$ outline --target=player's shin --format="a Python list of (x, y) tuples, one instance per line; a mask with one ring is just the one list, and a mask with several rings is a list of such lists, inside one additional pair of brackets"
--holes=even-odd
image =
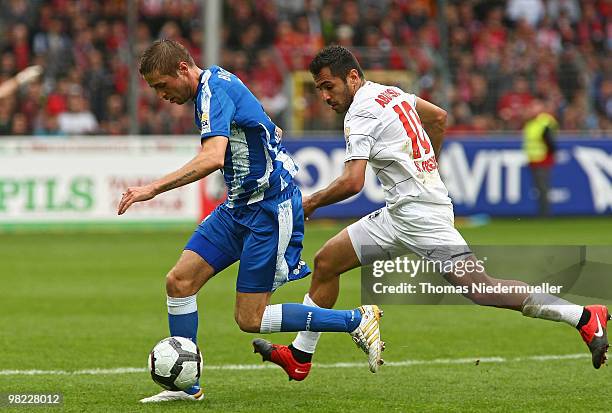
[[(198, 316), (196, 295), (185, 297), (167, 297), (168, 318), (169, 324), (170, 335), (188, 338), (195, 343), (197, 342)], [(191, 389), (185, 391), (190, 394), (196, 394), (200, 389), (200, 385), (198, 381)]]
[[(306, 331), (302, 331), (297, 334), (295, 339), (289, 347), (291, 350), (295, 358), (300, 362), (311, 362), (312, 354), (314, 353), (321, 334), (320, 332)], [(319, 307), (311, 298), (307, 292), (304, 297), (303, 304), (307, 306), (315, 307)]]
[(584, 308), (580, 306), (567, 301), (561, 298), (546, 294), (534, 294), (528, 296), (523, 303), (522, 310), (523, 315), (535, 318), (540, 318), (555, 321), (563, 321), (574, 327), (577, 326), (583, 314)]

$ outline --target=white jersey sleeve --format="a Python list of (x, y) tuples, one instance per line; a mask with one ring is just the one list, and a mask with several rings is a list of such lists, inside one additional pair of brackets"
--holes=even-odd
[(346, 147), (345, 161), (353, 159), (367, 159), (369, 165), (375, 173), (383, 188), (387, 205), (390, 209), (397, 204), (412, 201), (418, 201), (442, 204), (451, 204), (450, 198), (437, 170), (438, 166), (430, 139), (422, 126), (416, 108), (417, 97), (413, 94), (409, 94), (396, 87), (383, 85), (367, 81), (357, 92), (344, 120)]
[(404, 95), (408, 103), (409, 103), (411, 107), (416, 109), (416, 96), (415, 94), (405, 93)]
[(382, 126), (378, 118), (366, 111), (361, 110), (345, 119), (345, 127), (344, 131), (346, 144), (346, 153), (344, 162), (355, 159), (369, 159), (372, 147), (377, 138)]

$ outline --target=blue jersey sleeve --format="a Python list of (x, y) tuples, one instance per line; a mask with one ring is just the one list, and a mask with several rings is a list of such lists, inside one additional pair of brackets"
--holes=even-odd
[(201, 117), (201, 137), (202, 139), (214, 136), (230, 136), (230, 126), (235, 114), (236, 107), (234, 102), (222, 88), (218, 87), (212, 90), (208, 105), (204, 105)]

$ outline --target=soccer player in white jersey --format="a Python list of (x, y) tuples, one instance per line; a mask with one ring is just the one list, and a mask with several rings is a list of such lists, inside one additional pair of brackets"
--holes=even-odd
[[(317, 208), (344, 200), (360, 192), (364, 184), (366, 165), (370, 164), (384, 189), (386, 206), (351, 225), (329, 240), (315, 256), (313, 276), (309, 293), (305, 295), (304, 304), (331, 307), (335, 304), (339, 291), (339, 276), (346, 271), (378, 260), (413, 252), (425, 259), (456, 262), (476, 259), (455, 226), (452, 204), (438, 171), (436, 157), (440, 150), (446, 123), (446, 112), (429, 102), (396, 87), (383, 85), (366, 80), (358, 62), (348, 49), (340, 46), (329, 46), (320, 51), (311, 63), (309, 69), (324, 100), (336, 113), (345, 113), (344, 126), (346, 153), (343, 173), (325, 188), (303, 199), (304, 216), (308, 218)], [(579, 306), (549, 294), (503, 294), (469, 293), (465, 296), (479, 305), (500, 307), (520, 311), (526, 316), (565, 322), (578, 329), (591, 352), (593, 367), (598, 368), (605, 362), (608, 343), (606, 327), (610, 316), (607, 308), (601, 305)], [(289, 347), (260, 341), (256, 344), (264, 358), (281, 366), (293, 380), (304, 380), (311, 366), (310, 362), (320, 334), (312, 332), (300, 332)], [(473, 265), (474, 271), (456, 275), (451, 272), (444, 275), (451, 284), (459, 286), (478, 284), (509, 286), (527, 286), (521, 281), (495, 279), (488, 275), (481, 266)], [(292, 358), (276, 356), (287, 348), (291, 351)]]

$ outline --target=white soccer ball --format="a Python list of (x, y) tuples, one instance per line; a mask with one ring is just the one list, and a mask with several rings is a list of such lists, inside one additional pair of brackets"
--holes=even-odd
[(187, 338), (181, 337), (170, 337), (162, 340), (156, 344), (150, 353), (148, 363), (152, 379), (163, 388), (176, 391), (189, 389), (199, 380), (203, 367), (203, 357), (197, 345)]

